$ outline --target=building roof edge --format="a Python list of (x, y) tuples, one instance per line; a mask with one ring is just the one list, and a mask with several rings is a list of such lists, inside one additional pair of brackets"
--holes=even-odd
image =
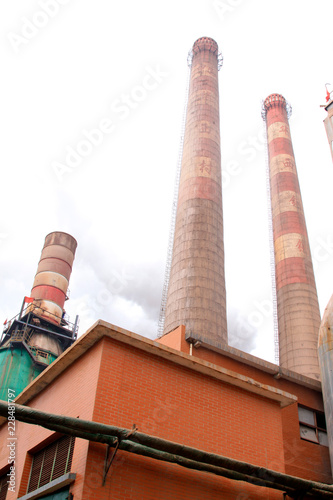
[[(253, 393), (257, 394), (280, 403), (282, 408), (298, 401), (296, 396), (276, 388), (259, 382), (251, 378), (176, 350), (161, 344), (157, 340), (152, 340), (99, 319), (93, 326), (62, 354), (18, 395), (16, 402), (22, 405), (26, 404), (41, 392), (79, 358), (104, 337), (129, 345), (177, 364)], [(7, 419), (0, 417), (1, 426)]]
[(281, 378), (316, 391), (321, 393), (321, 382), (312, 378), (282, 367), (274, 363), (270, 362), (248, 353), (228, 345), (217, 344), (213, 345), (210, 343), (208, 338), (191, 334), (186, 334), (186, 340), (193, 343), (200, 342), (201, 346), (207, 349), (221, 354), (267, 373), (274, 375), (277, 378)]

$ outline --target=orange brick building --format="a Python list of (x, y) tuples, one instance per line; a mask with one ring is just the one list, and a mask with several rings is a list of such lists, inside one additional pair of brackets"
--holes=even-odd
[[(180, 327), (156, 342), (99, 321), (28, 386), (16, 399), (16, 403), (47, 412), (131, 429), (134, 423), (140, 432), (258, 466), (271, 470), (314, 481), (332, 483), (327, 446), (301, 438), (298, 408), (302, 407), (320, 416), (323, 411), (320, 382), (286, 370), (230, 347), (219, 348), (186, 340), (185, 327)], [(6, 500), (39, 498), (48, 499), (177, 499), (283, 499), (283, 492), (242, 481), (237, 481), (118, 449), (103, 486), (103, 479), (106, 445), (76, 437), (69, 469), (60, 471), (55, 479), (49, 477), (45, 484), (30, 491), (33, 463), (43, 450), (47, 449), (59, 440), (60, 434), (39, 426), (16, 421), (15, 438), (16, 455), (15, 491), (7, 491)], [(8, 474), (9, 448), (3, 445), (0, 456), (0, 477)], [(0, 439), (3, 444), (10, 441), (8, 426), (3, 417), (1, 421)]]

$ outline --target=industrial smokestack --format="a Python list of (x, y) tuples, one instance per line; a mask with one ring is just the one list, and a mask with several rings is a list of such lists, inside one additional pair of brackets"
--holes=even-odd
[(264, 116), (266, 121), (268, 145), (271, 198), (275, 262), (279, 339), (280, 366), (316, 379), (320, 379), (317, 350), (317, 339), (320, 322), (320, 313), (307, 232), (289, 126), (288, 120), (287, 103), (283, 96), (278, 94), (271, 94), (264, 102)]
[(205, 336), (213, 344), (227, 343), (226, 300), (224, 265), (221, 169), (219, 113), (218, 71), (221, 59), (216, 42), (210, 38), (203, 37), (193, 44), (189, 93), (180, 180), (171, 269), (165, 313), (164, 334), (183, 324), (187, 333)]
[(77, 243), (73, 237), (65, 233), (55, 232), (46, 236), (45, 241), (30, 297), (25, 297), (19, 314), (6, 323), (4, 329), (0, 343), (0, 399), (6, 399), (8, 387), (18, 396), (22, 390), (76, 340), (78, 327), (78, 315), (74, 324), (69, 323), (63, 316), (64, 303), (67, 297), (68, 284)]
[(35, 299), (29, 309), (33, 311), (36, 315), (46, 318), (50, 321), (60, 325), (63, 315), (63, 310), (65, 301), (67, 297), (68, 286), (75, 254), (77, 243), (75, 239), (67, 233), (59, 232), (53, 232), (46, 236), (44, 245), (31, 292), (31, 297)]
[(318, 347), (319, 363), (321, 375), (323, 400), (325, 412), (330, 456), (332, 474), (333, 476), (333, 294), (325, 310), (322, 321), (320, 326)]

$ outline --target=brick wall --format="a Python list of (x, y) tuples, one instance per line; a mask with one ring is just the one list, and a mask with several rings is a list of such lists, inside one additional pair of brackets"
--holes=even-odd
[[(298, 413), (297, 404), (284, 409), (282, 413), (283, 423), (283, 429), (285, 453), (285, 459), (286, 473), (304, 478), (332, 484), (330, 464), (328, 447), (323, 446), (301, 439), (298, 420)], [(306, 399), (302, 399), (302, 404), (306, 405)], [(308, 404), (309, 407), (313, 408), (313, 405)]]
[[(281, 415), (279, 404), (229, 385), (134, 348), (106, 338), (103, 341), (103, 355), (93, 420), (129, 428), (135, 423), (139, 431), (198, 448), (284, 472)], [(189, 499), (225, 498), (282, 498), (282, 494), (263, 488), (259, 488), (203, 473), (190, 471), (176, 466), (119, 451), (107, 477), (105, 488), (101, 486), (105, 447), (91, 442), (89, 449), (84, 494), (84, 498), (112, 499), (147, 498), (172, 499), (176, 498)]]
[[(330, 468), (329, 452), (327, 447), (306, 441), (300, 438), (299, 421), (298, 416), (297, 403), (282, 410), (282, 424), (285, 453), (284, 451), (286, 474), (295, 475), (307, 479), (317, 480), (315, 481), (332, 483)], [(270, 374), (244, 363), (203, 347), (193, 348), (193, 356), (207, 361), (252, 378), (262, 383), (276, 387), (281, 390), (298, 396), (298, 404), (323, 412), (324, 410), (322, 396), (321, 392), (309, 388), (282, 378), (276, 379)], [(161, 343), (166, 344), (167, 340), (165, 336), (161, 339)], [(177, 343), (176, 338), (171, 340), (176, 345)], [(187, 352), (183, 345), (182, 346), (182, 351)], [(174, 330), (179, 334), (182, 332)]]

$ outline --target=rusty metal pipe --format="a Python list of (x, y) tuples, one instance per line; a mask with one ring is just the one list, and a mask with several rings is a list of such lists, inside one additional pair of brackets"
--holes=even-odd
[[(15, 404), (15, 415), (17, 420), (36, 425), (40, 425), (48, 429), (73, 435), (80, 432), (80, 437), (93, 441), (106, 443), (112, 446), (115, 436), (121, 441), (120, 449), (162, 460), (203, 471), (217, 473), (220, 469), (220, 475), (234, 479), (242, 480), (260, 485), (285, 491), (292, 490), (313, 494), (318, 497), (333, 496), (333, 486), (303, 479), (244, 462), (214, 454), (156, 437), (111, 425), (103, 424), (61, 415), (52, 414), (21, 405)], [(0, 400), (0, 415), (6, 417), (8, 413), (8, 403)], [(83, 437), (86, 432), (88, 437)], [(195, 468), (194, 463), (198, 464)], [(227, 472), (223, 473), (224, 468)]]

